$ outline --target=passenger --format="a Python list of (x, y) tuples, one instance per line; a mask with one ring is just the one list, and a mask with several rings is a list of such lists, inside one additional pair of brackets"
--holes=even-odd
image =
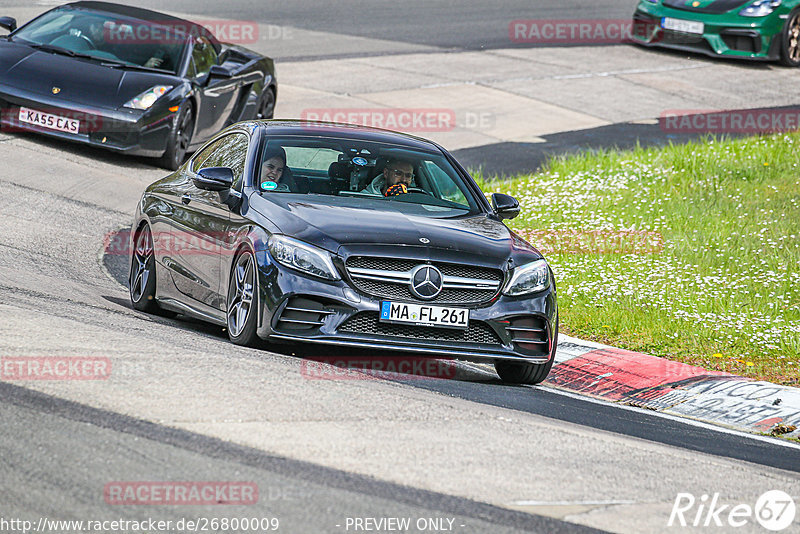
[(267, 150), (263, 159), (261, 175), (261, 181), (273, 181), (279, 184), (285, 167), (286, 159), (285, 150), (281, 147), (274, 147)]
[(286, 166), (286, 156), (285, 151), (281, 146), (267, 148), (264, 155), (261, 170), (261, 178), (259, 183), (269, 182), (273, 182), (278, 185), (273, 190), (305, 194), (310, 192), (310, 187), (308, 182), (305, 178), (299, 177), (295, 177)]
[(397, 158), (392, 158), (387, 163), (382, 173), (375, 177), (373, 180), (362, 192), (383, 196), (393, 196), (406, 193), (410, 185), (414, 178), (414, 169), (413, 164), (409, 161)]

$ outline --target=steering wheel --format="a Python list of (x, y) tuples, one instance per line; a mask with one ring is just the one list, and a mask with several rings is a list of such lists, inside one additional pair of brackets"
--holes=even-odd
[(76, 35), (75, 36), (83, 40), (89, 45), (91, 49), (95, 49), (97, 48), (95, 44), (92, 39), (88, 36), (81, 32)]
[(415, 187), (408, 187), (407, 190), (408, 193), (419, 193), (433, 196), (432, 195), (431, 193), (421, 188)]

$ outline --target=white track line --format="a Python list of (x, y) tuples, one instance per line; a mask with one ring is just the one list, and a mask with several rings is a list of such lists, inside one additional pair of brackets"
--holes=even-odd
[(579, 505), (602, 506), (616, 505), (633, 504), (637, 504), (637, 501), (627, 500), (603, 500), (571, 501), (546, 501), (524, 500), (519, 501), (514, 501), (510, 503), (511, 505), (522, 506), (570, 506)]

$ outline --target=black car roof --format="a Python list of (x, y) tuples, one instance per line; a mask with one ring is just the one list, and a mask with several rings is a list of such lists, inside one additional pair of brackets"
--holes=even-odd
[(344, 138), (395, 144), (417, 149), (439, 152), (442, 150), (434, 143), (426, 139), (403, 133), (371, 127), (349, 124), (302, 120), (262, 120), (253, 122), (257, 124), (263, 124), (268, 130), (269, 135), (304, 136), (320, 136)]
[(181, 18), (150, 10), (133, 6), (122, 5), (108, 2), (96, 1), (79, 1), (67, 4), (66, 6), (75, 8), (99, 11), (125, 16), (162, 25), (168, 25), (173, 24), (185, 27), (195, 35), (200, 35), (207, 36), (219, 53), (221, 44), (219, 42), (210, 30), (201, 25)]

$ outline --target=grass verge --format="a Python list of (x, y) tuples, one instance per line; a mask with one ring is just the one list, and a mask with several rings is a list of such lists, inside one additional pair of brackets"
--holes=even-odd
[(501, 180), (476, 175), (483, 191), (509, 193), (520, 199), (522, 214), (507, 224), (541, 249), (555, 270), (563, 333), (708, 368), (790, 385), (800, 385), (800, 133), (730, 140), (726, 139), (627, 151), (602, 151), (552, 159), (540, 173)]

